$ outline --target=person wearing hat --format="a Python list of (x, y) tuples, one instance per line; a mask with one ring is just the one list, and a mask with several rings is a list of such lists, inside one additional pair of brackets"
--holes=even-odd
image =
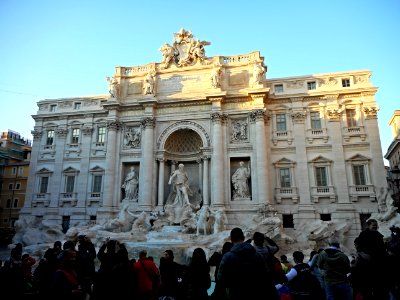
[(329, 241), (329, 247), (321, 252), (319, 256), (317, 264), (320, 269), (324, 274), (326, 296), (327, 300), (352, 300), (353, 298), (352, 288), (349, 281), (347, 276), (350, 272), (350, 261), (347, 256), (340, 249), (340, 245), (339, 241), (334, 238)]

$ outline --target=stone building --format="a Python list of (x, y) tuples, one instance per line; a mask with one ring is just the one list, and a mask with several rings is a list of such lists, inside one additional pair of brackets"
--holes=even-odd
[[(378, 109), (374, 96), (377, 90), (370, 82), (371, 72), (364, 70), (267, 79), (265, 61), (259, 52), (229, 56), (206, 57), (205, 52), (208, 42), (195, 39), (191, 32), (182, 29), (174, 35), (173, 44), (166, 43), (160, 49), (163, 56), (161, 62), (132, 67), (117, 67), (114, 75), (108, 79), (110, 95), (39, 100), (33, 133), (34, 138), (27, 196), (21, 217), (35, 216), (64, 225), (64, 229), (82, 222), (102, 222), (117, 215), (123, 201), (128, 202), (132, 211), (162, 211), (172, 190), (168, 179), (181, 163), (189, 179), (189, 198), (191, 202), (214, 208), (225, 208), (229, 226), (240, 225), (261, 210), (272, 211), (283, 219), (283, 227), (294, 228), (301, 222), (319, 219), (343, 221), (350, 220), (354, 236), (361, 228), (361, 221), (377, 210), (376, 192), (379, 187), (387, 187), (377, 120)], [(235, 182), (235, 172), (241, 167), (245, 168), (249, 175), (240, 183)], [(125, 181), (133, 170), (134, 191), (128, 190)]]

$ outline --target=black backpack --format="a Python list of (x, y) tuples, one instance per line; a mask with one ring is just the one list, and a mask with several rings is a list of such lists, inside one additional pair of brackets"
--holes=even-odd
[(305, 295), (316, 297), (321, 294), (321, 287), (319, 282), (317, 278), (311, 273), (311, 269), (309, 265), (305, 263), (301, 263), (294, 266), (294, 267), (298, 275), (289, 282), (289, 286), (292, 294)]

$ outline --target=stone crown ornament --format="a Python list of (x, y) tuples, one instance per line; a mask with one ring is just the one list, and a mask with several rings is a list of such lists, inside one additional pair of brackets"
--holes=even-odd
[(203, 47), (212, 43), (205, 41), (200, 41), (200, 39), (195, 39), (191, 31), (187, 31), (182, 28), (176, 33), (174, 33), (174, 41), (171, 47), (170, 43), (166, 43), (159, 48), (163, 55), (163, 60), (164, 68), (167, 68), (173, 63), (179, 67), (183, 67), (193, 65), (199, 61), (203, 64), (206, 63), (205, 48)]

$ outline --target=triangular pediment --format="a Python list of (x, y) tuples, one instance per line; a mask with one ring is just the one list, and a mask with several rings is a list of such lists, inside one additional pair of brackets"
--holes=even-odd
[(65, 171), (62, 172), (67, 173), (76, 173), (80, 171), (72, 167), (69, 167), (63, 170)]
[(104, 168), (103, 168), (99, 166), (96, 166), (92, 168), (91, 167), (90, 172), (104, 172)]
[(281, 159), (275, 162), (274, 165), (284, 165), (295, 164), (295, 162), (289, 159), (284, 157), (284, 158)]
[(312, 160), (311, 159), (311, 163), (320, 163), (327, 162), (331, 162), (331, 160), (320, 155), (320, 156), (317, 157)]
[(360, 154), (357, 154), (353, 156), (346, 160), (349, 161), (367, 161), (371, 160), (371, 159), (365, 156)]
[(50, 173), (54, 172), (46, 168), (43, 168), (36, 172), (38, 174), (43, 174)]

